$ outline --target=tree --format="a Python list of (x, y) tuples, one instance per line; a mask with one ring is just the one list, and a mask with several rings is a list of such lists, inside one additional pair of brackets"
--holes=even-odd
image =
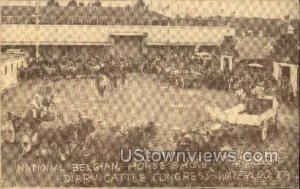
[(282, 34), (276, 41), (276, 42), (274, 46), (274, 58), (278, 61), (286, 60), (287, 59), (293, 63), (295, 64), (299, 64), (299, 38), (292, 34)]
[(75, 0), (70, 0), (68, 3), (67, 7), (77, 7), (78, 5), (77, 1)]
[(224, 54), (235, 55), (237, 55), (237, 52), (235, 48), (236, 46), (236, 41), (233, 36), (225, 36), (223, 41), (221, 45), (221, 49)]
[(93, 2), (92, 5), (94, 7), (101, 7), (101, 2), (99, 0), (95, 0), (94, 4)]
[(136, 4), (135, 5), (136, 8), (144, 8), (145, 6), (145, 4), (143, 0), (138, 0)]
[(47, 5), (47, 6), (51, 7), (52, 6), (57, 6), (55, 7), (59, 6), (59, 3), (55, 1), (57, 0), (48, 0)]

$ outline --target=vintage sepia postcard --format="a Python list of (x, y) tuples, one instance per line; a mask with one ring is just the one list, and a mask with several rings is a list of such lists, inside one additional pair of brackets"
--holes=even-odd
[(298, 0), (0, 0), (0, 142), (0, 188), (127, 187), (153, 187), (242, 188), (299, 188), (299, 13), (300, 8)]

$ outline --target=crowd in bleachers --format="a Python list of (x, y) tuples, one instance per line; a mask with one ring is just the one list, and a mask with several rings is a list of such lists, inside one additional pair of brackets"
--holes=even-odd
[(163, 81), (185, 88), (204, 88), (219, 90), (225, 90), (235, 92), (242, 91), (244, 96), (252, 98), (253, 96), (262, 94), (267, 95), (277, 96), (280, 101), (289, 104), (295, 104), (296, 99), (290, 82), (287, 78), (283, 78), (279, 81), (276, 80), (272, 74), (272, 69), (269, 69), (270, 65), (266, 65), (261, 67), (256, 67), (246, 63), (236, 67), (232, 70), (227, 70), (221, 71), (219, 61), (217, 55), (214, 55), (212, 60), (207, 61), (193, 58), (193, 56), (184, 53), (180, 55), (180, 51), (169, 53), (165, 52), (164, 55), (157, 56), (150, 61), (152, 66), (150, 68), (154, 67), (155, 73), (159, 74)]
[[(251, 67), (246, 64), (234, 68), (233, 71), (227, 70), (221, 71), (218, 56), (214, 54), (212, 60), (204, 60), (196, 58), (188, 49), (183, 49), (179, 48), (169, 49), (158, 48), (141, 57), (131, 58), (127, 57), (117, 58), (110, 55), (108, 48), (101, 49), (69, 50), (62, 52), (57, 52), (56, 55), (48, 49), (44, 49), (40, 59), (32, 59), (29, 63), (29, 67), (25, 70), (33, 73), (26, 75), (32, 77), (59, 76), (62, 67), (73, 68), (74, 72), (72, 76), (82, 75), (90, 75), (92, 67), (103, 67), (112, 65), (125, 68), (126, 72), (136, 72), (153, 74), (157, 74), (162, 82), (167, 84), (185, 88), (206, 88), (210, 89), (234, 91), (242, 91), (243, 95), (250, 96), (257, 92), (257, 88), (263, 88), (263, 91), (269, 95), (277, 95), (283, 101), (291, 103), (294, 99), (290, 82), (286, 80), (278, 82), (273, 76), (271, 71), (267, 69)], [(20, 79), (24, 79), (24, 74), (20, 74)]]

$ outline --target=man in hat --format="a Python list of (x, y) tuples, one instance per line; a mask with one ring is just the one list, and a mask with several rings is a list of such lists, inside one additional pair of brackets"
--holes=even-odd
[(264, 90), (265, 90), (264, 86), (264, 82), (259, 83), (257, 86), (256, 86), (252, 89), (254, 90), (251, 90), (252, 95), (256, 96), (260, 96), (264, 94)]
[(41, 117), (42, 103), (42, 98), (43, 100), (41, 93), (42, 92), (36, 92), (33, 96), (31, 103), (32, 108), (31, 109), (32, 113), (32, 117), (35, 119), (39, 118)]
[(45, 91), (46, 93), (42, 100), (42, 106), (41, 117), (43, 117), (49, 115), (50, 111), (49, 112), (51, 105), (52, 107), (52, 105), (57, 103), (57, 99), (56, 98), (59, 92), (59, 90), (54, 90), (53, 92), (50, 87), (46, 87)]

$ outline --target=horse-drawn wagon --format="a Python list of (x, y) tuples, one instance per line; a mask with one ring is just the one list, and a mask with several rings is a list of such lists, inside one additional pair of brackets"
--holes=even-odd
[(260, 108), (249, 108), (248, 105), (240, 104), (224, 111), (217, 107), (206, 106), (206, 109), (209, 114), (211, 118), (211, 121), (206, 121), (198, 128), (185, 131), (182, 131), (178, 133), (176, 132), (173, 138), (176, 143), (176, 146), (178, 150), (188, 151), (201, 149), (205, 151), (206, 150), (227, 150), (228, 146), (232, 141), (232, 136), (236, 135), (237, 133), (241, 133), (245, 130), (249, 129), (251, 130), (255, 129), (261, 131), (261, 140), (264, 141), (267, 139), (268, 132), (269, 134), (271, 130), (275, 131), (278, 123), (277, 119), (278, 115), (278, 103), (275, 97), (269, 96), (260, 96), (255, 99)]
[(276, 98), (277, 97), (261, 95), (251, 100), (252, 102), (244, 104), (240, 104), (232, 108), (222, 111), (220, 108), (216, 107), (207, 106), (206, 109), (213, 120), (220, 123), (221, 127), (218, 129), (232, 129), (230, 130), (242, 129), (246, 127), (252, 129), (261, 130), (261, 140), (263, 141), (267, 139), (268, 132), (272, 130), (275, 131), (277, 127), (278, 121), (278, 111), (279, 105)]
[[(65, 160), (68, 153), (70, 155), (75, 148), (83, 148), (85, 140), (90, 133), (94, 132), (95, 128), (92, 120), (88, 119), (84, 119), (79, 115), (79, 123), (70, 123), (68, 124), (62, 119), (62, 123), (58, 126), (54, 122), (55, 118), (52, 114), (39, 118), (33, 118), (28, 112), (25, 117), (21, 117), (13, 114), (8, 112), (8, 117), (7, 121), (1, 131), (4, 133), (4, 140), (6, 143), (19, 145), (23, 153), (28, 153), (32, 151), (36, 151), (43, 155), (49, 155), (53, 156), (57, 155), (61, 160)], [(62, 115), (58, 117), (63, 119)]]
[(36, 145), (38, 142), (38, 132), (37, 132), (39, 125), (43, 122), (49, 122), (54, 120), (54, 118), (52, 114), (45, 115), (44, 117), (37, 118), (33, 118), (32, 113), (31, 111), (28, 111), (26, 115), (23, 117), (13, 114), (10, 112), (8, 112), (7, 121), (2, 129), (4, 133), (4, 141), (11, 144), (15, 143), (19, 143), (24, 152), (28, 152), (31, 150), (32, 146)]

